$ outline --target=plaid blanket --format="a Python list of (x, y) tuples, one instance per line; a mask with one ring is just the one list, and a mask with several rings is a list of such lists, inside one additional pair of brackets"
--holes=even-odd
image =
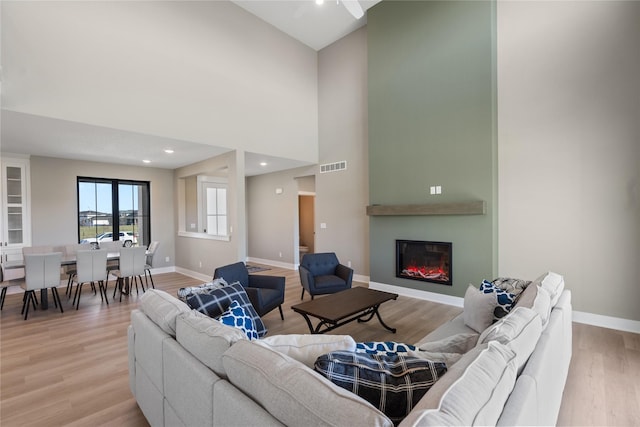
[(337, 385), (360, 396), (384, 413), (397, 425), (406, 417), (416, 404), (447, 369), (445, 364), (400, 354), (377, 355), (344, 351), (337, 351), (320, 356), (315, 363), (315, 370)]

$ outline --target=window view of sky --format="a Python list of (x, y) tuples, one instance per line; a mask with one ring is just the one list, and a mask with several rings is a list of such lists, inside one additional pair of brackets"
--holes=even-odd
[[(96, 211), (104, 213), (112, 213), (112, 198), (111, 184), (107, 183), (87, 183), (81, 182), (79, 186), (79, 211)], [(134, 210), (138, 209), (138, 194), (139, 188), (135, 185), (127, 185), (121, 184), (119, 187), (119, 206), (120, 210)]]

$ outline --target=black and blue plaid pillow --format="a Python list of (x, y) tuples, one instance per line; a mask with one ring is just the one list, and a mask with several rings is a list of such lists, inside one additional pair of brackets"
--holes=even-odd
[(187, 298), (187, 303), (191, 308), (196, 310), (213, 318), (219, 318), (229, 307), (235, 299), (239, 304), (252, 319), (259, 337), (263, 337), (267, 333), (267, 329), (252, 305), (244, 288), (239, 282), (235, 282), (227, 286), (211, 290), (205, 293), (197, 293), (192, 295)]
[(363, 398), (384, 413), (396, 425), (402, 421), (430, 388), (447, 370), (445, 363), (436, 362), (400, 354), (377, 355), (345, 351), (337, 351), (320, 356), (315, 363), (314, 369), (335, 384)]

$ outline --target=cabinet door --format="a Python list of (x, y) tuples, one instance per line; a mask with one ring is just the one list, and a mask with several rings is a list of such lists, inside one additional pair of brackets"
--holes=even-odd
[(2, 260), (6, 262), (8, 254), (13, 254), (20, 251), (23, 246), (30, 245), (30, 231), (28, 201), (28, 160), (24, 159), (2, 159), (2, 204)]

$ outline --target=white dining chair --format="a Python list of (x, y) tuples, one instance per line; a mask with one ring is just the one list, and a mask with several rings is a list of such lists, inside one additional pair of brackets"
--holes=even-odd
[(106, 291), (108, 282), (107, 267), (107, 250), (79, 250), (76, 254), (76, 267), (77, 271), (76, 276), (76, 290), (74, 295), (73, 304), (76, 305), (76, 311), (79, 307), (80, 300), (83, 284), (90, 283), (93, 287), (97, 284), (102, 301), (106, 301), (108, 306), (108, 300)]
[(63, 313), (62, 305), (56, 287), (60, 285), (60, 273), (62, 253), (56, 252), (45, 254), (24, 254), (25, 272), (25, 281), (21, 286), (24, 290), (23, 304), (21, 314), (24, 314), (24, 320), (27, 320), (30, 303), (36, 309), (36, 302), (35, 291), (45, 289), (51, 288), (55, 306), (59, 308), (61, 313)]
[[(78, 244), (64, 245), (64, 256), (68, 258), (74, 258), (79, 250), (92, 250), (92, 245), (89, 243), (80, 243)], [(65, 293), (70, 297), (72, 288), (73, 280), (77, 274), (77, 270), (76, 265), (71, 264), (71, 265), (64, 266), (64, 272), (68, 275), (67, 286)]]
[(53, 247), (53, 246), (44, 245), (42, 246), (33, 246), (23, 247), (22, 250), (23, 256), (29, 254), (43, 254), (52, 253), (54, 252)]
[[(108, 241), (100, 242), (99, 248), (105, 250), (109, 253), (118, 253), (123, 247), (123, 242), (119, 240), (115, 241)], [(107, 271), (110, 273), (116, 270), (118, 270), (119, 266), (119, 260), (108, 260), (107, 265)]]
[(144, 284), (142, 280), (142, 276), (145, 272), (146, 258), (146, 248), (143, 246), (139, 247), (120, 248), (119, 269), (112, 272), (117, 278), (116, 285), (113, 295), (114, 300), (117, 291), (120, 291), (120, 301), (122, 300), (123, 288), (125, 284), (125, 279), (129, 279), (129, 285), (128, 290), (130, 294), (133, 284), (136, 286), (136, 292), (138, 292), (138, 279), (142, 288), (143, 292), (145, 291)]
[(146, 252), (145, 275), (145, 281), (148, 289), (147, 273), (153, 287), (155, 290), (155, 287), (151, 273), (151, 269), (153, 265), (153, 259), (159, 245), (159, 241), (152, 241), (149, 246)]

